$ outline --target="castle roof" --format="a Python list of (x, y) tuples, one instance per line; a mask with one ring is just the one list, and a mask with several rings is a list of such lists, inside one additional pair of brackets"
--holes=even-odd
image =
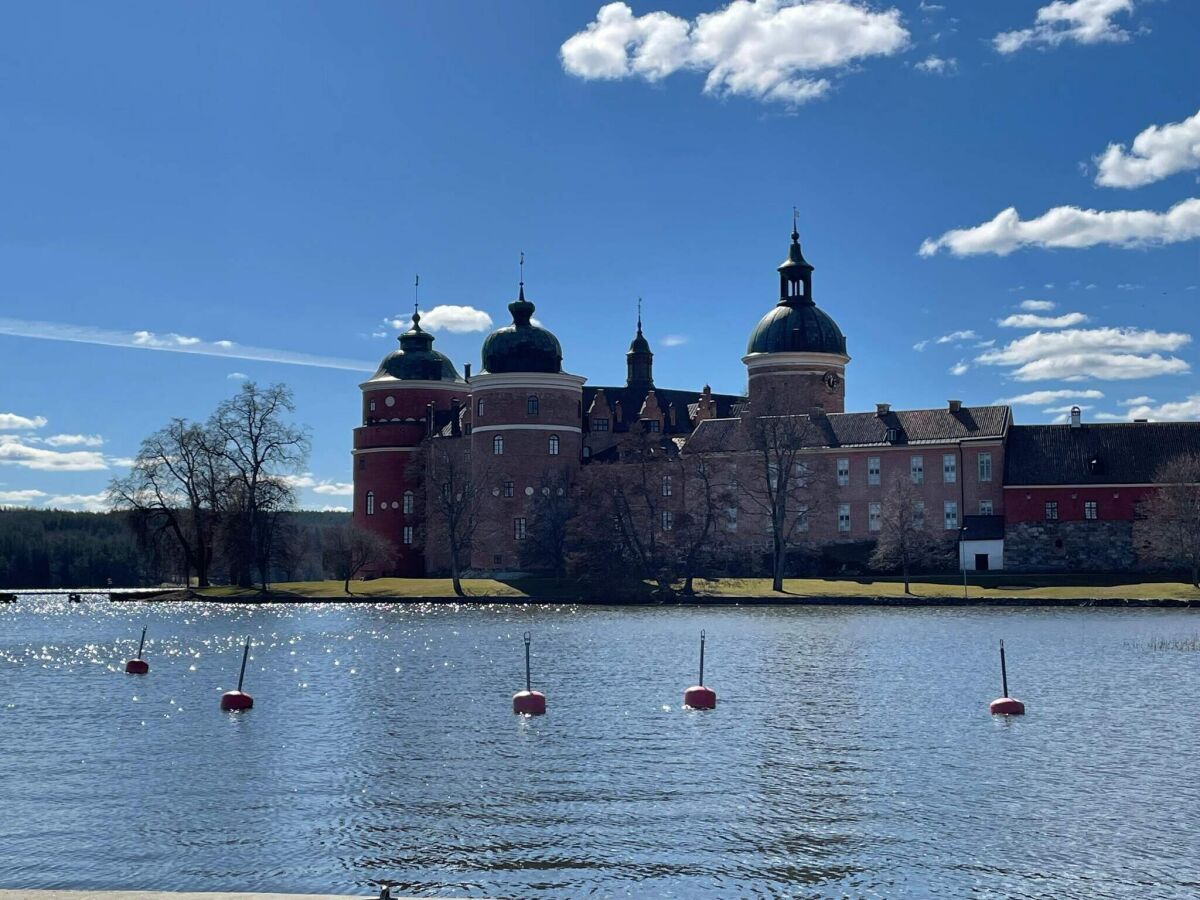
[(1137, 422), (1070, 425), (1040, 425), (1014, 426), (1010, 432), (1005, 455), (1005, 485), (1029, 486), (1033, 485), (1152, 484), (1160, 466), (1177, 456), (1200, 451), (1200, 422)]

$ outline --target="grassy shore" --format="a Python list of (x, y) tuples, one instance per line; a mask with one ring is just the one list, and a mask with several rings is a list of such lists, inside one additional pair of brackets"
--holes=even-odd
[[(747, 578), (695, 581), (695, 601), (775, 600), (779, 602), (875, 600), (873, 599), (962, 601), (964, 594), (962, 582), (947, 578), (914, 581), (907, 596), (900, 578), (787, 579), (782, 594), (772, 592), (770, 579)], [(983, 602), (1013, 600), (1026, 601), (1155, 600), (1200, 601), (1200, 590), (1181, 582), (1136, 580), (1098, 576), (1007, 576), (997, 573), (968, 580), (967, 600)], [(273, 585), (268, 593), (220, 586), (192, 592), (201, 599), (220, 601), (249, 601), (396, 600), (403, 601), (456, 599), (449, 579), (430, 578), (412, 579), (391, 578), (351, 583), (351, 595), (347, 596), (340, 581), (297, 582)], [(503, 580), (466, 578), (462, 583), (468, 599), (546, 602), (582, 600), (577, 585), (546, 578), (528, 577)], [(626, 598), (624, 602), (652, 601), (648, 584), (644, 595)]]

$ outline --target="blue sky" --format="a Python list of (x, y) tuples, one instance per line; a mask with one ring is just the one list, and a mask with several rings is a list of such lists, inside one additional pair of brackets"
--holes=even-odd
[(1054, 421), (1074, 401), (1092, 418), (1200, 418), (1196, 330), (1200, 277), (1200, 64), (1194, 51), (1200, 8), (1187, 0), (1072, 0), (1068, 2), (662, 2), (610, 4), (548, 0), (517, 3), (22, 4), (5, 7), (0, 35), (0, 272), (0, 503), (90, 508), (145, 435), (174, 416), (202, 418), (245, 377), (290, 383), (314, 441), (310, 474), (300, 485), (305, 506), (348, 506), (351, 431), (359, 416), (358, 383), (396, 343), (391, 319), (411, 312), (413, 274), (421, 273), (423, 307), (458, 306), (427, 317), (442, 351), (477, 368), (483, 331), (451, 331), (505, 321), (524, 250), (528, 296), (564, 346), (565, 366), (597, 383), (620, 383), (640, 295), (661, 386), (742, 391), (745, 337), (774, 302), (794, 204), (819, 303), (849, 338), (848, 407), (941, 405), (951, 395), (973, 405), (1014, 398), (1017, 422)]

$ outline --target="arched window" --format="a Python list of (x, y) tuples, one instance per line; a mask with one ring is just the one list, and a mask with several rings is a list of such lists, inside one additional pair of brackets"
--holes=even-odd
[(503, 455), (504, 449), (503, 435), (495, 435), (493, 438), (493, 455)]
[(477, 418), (482, 419), (484, 412), (484, 399), (480, 398), (477, 402), (477, 407), (476, 414)]
[(376, 408), (376, 402), (373, 398), (369, 400), (369, 411), (375, 412)]
[(549, 455), (559, 455), (560, 443), (559, 435), (551, 435), (549, 438)]
[(412, 514), (414, 511), (414, 493), (410, 490), (404, 492), (403, 497), (403, 504), (402, 511), (406, 514)]
[(536, 416), (539, 414), (539, 401), (537, 395), (529, 395), (527, 399), (527, 415)]
[(366, 495), (366, 515), (374, 515), (375, 509), (375, 497), (373, 492), (368, 491)]

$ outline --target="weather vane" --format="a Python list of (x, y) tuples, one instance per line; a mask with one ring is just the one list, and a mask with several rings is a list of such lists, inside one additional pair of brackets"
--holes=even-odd
[(420, 281), (419, 274), (415, 275), (414, 288), (414, 314), (419, 313), (419, 289)]
[(520, 287), (521, 285), (523, 288), (524, 278), (523, 272), (524, 268), (524, 254), (522, 250), (519, 255), (519, 266), (520, 274), (519, 279)]
[(793, 206), (793, 232), (797, 232), (798, 218), (798, 207)]

